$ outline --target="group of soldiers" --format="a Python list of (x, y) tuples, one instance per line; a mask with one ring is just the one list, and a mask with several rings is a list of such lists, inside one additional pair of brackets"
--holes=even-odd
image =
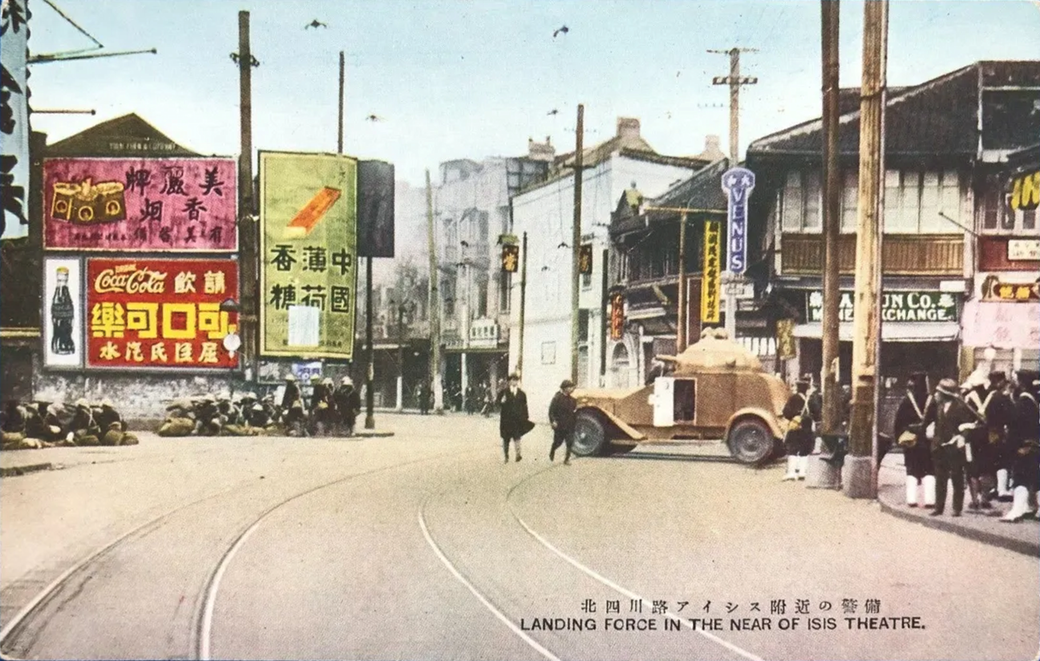
[(1019, 369), (1011, 382), (1003, 371), (992, 371), (987, 378), (973, 377), (959, 387), (953, 379), (942, 379), (930, 394), (926, 374), (914, 373), (907, 381), (907, 392), (896, 412), (892, 438), (903, 447), (906, 469), (906, 503), (913, 508), (918, 505), (918, 487), (923, 490), (922, 506), (931, 507), (933, 517), (945, 512), (948, 485), (952, 483), (952, 516), (960, 516), (964, 505), (966, 484), (970, 499), (968, 510), (994, 511), (993, 500), (1013, 503), (1001, 521), (1016, 522), (1037, 514), (1037, 490), (1040, 486), (1040, 424), (1040, 372)]
[(2, 432), (2, 450), (23, 449), (63, 446), (110, 446), (133, 445), (138, 443), (137, 436), (127, 432), (127, 426), (108, 398), (94, 405), (82, 397), (71, 406), (58, 402), (36, 402), (20, 403), (16, 401), (9, 401), (0, 413), (0, 428)]
[(307, 403), (295, 376), (291, 374), (286, 377), (283, 396), (279, 405), (273, 393), (259, 399), (252, 391), (231, 396), (227, 393), (176, 400), (167, 407), (167, 417), (158, 432), (160, 436), (249, 436), (265, 434), (284, 434), (292, 436), (323, 435), (333, 433), (350, 436), (354, 435), (354, 424), (361, 407), (359, 395), (349, 377), (343, 377), (339, 386), (335, 388), (332, 379), (314, 376), (311, 380), (309, 402)]

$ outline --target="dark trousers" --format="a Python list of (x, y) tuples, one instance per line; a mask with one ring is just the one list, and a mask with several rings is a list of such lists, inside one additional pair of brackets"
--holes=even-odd
[(561, 445), (565, 444), (566, 449), (565, 459), (570, 459), (573, 440), (573, 430), (563, 431), (565, 430), (556, 429), (554, 431), (554, 435), (550, 453), (552, 457)]
[(943, 512), (945, 505), (947, 493), (947, 480), (953, 480), (953, 511), (958, 514), (962, 511), (965, 487), (965, 458), (963, 449), (952, 446), (943, 446), (933, 451), (933, 459), (936, 481), (936, 497), (935, 508), (937, 512)]

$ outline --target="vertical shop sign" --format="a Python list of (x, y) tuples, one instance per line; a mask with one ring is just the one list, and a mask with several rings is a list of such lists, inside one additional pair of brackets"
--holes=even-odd
[(260, 152), (261, 223), (261, 288), (263, 299), (261, 311), (261, 355), (272, 356), (352, 359), (353, 351), (356, 287), (357, 237), (356, 210), (357, 160), (343, 155)]
[(238, 353), (232, 354), (223, 347), (223, 338), (238, 331), (237, 313), (220, 309), (222, 302), (238, 300), (238, 262), (226, 259), (199, 260), (113, 259), (92, 258), (87, 260), (86, 306), (87, 367), (106, 368), (172, 368), (191, 369), (232, 368), (237, 365)]
[(0, 239), (22, 238), (28, 236), (27, 193), (29, 186), (29, 141), (28, 82), (27, 65), (28, 15), (25, 0), (4, 0), (0, 28), (0, 62), (2, 69), (0, 80), (0, 94), (2, 98), (2, 117), (0, 121), (0, 195), (3, 201), (0, 219)]
[(755, 174), (746, 168), (734, 167), (722, 175), (722, 189), (727, 192), (728, 200), (728, 229), (727, 252), (728, 257), (727, 270), (734, 274), (741, 274), (745, 272), (747, 264), (747, 209), (748, 199), (755, 185)]
[(84, 322), (82, 266), (80, 258), (44, 258), (43, 338), (44, 342), (44, 364), (48, 367), (81, 367), (83, 363), (83, 326)]
[(721, 249), (720, 242), (721, 238), (720, 223), (716, 221), (705, 221), (704, 248), (704, 258), (701, 293), (701, 323), (718, 323), (720, 315), (720, 257)]

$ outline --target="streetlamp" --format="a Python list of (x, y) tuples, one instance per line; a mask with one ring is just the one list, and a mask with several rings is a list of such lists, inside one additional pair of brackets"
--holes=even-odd
[[(236, 352), (240, 347), (242, 343), (241, 338), (236, 332), (232, 331), (225, 335), (223, 342), (223, 346), (229, 352), (229, 357), (233, 360)], [(235, 300), (229, 297), (220, 303), (219, 310), (221, 313), (236, 314), (239, 312), (239, 306)], [(234, 373), (235, 367), (233, 363), (229, 368), (229, 396), (233, 395), (234, 385)]]

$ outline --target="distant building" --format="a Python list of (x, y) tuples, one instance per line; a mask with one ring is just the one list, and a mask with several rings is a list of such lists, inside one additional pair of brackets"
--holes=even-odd
[[(522, 368), (523, 387), (527, 391), (533, 419), (545, 420), (549, 401), (562, 379), (571, 377), (571, 325), (572, 259), (575, 153), (557, 156), (547, 180), (527, 188), (512, 199), (512, 233), (520, 238), (526, 231), (528, 240), (526, 302)], [(579, 386), (598, 386), (606, 380), (606, 350), (616, 350), (605, 345), (605, 322), (604, 257), (611, 245), (608, 229), (616, 203), (625, 191), (634, 186), (646, 196), (658, 196), (708, 163), (698, 158), (659, 156), (640, 134), (639, 119), (619, 117), (615, 137), (583, 150), (581, 243), (591, 247), (592, 272), (581, 277), (577, 373)], [(509, 366), (517, 367), (521, 356), (518, 338), (520, 291), (514, 286), (510, 309)]]

